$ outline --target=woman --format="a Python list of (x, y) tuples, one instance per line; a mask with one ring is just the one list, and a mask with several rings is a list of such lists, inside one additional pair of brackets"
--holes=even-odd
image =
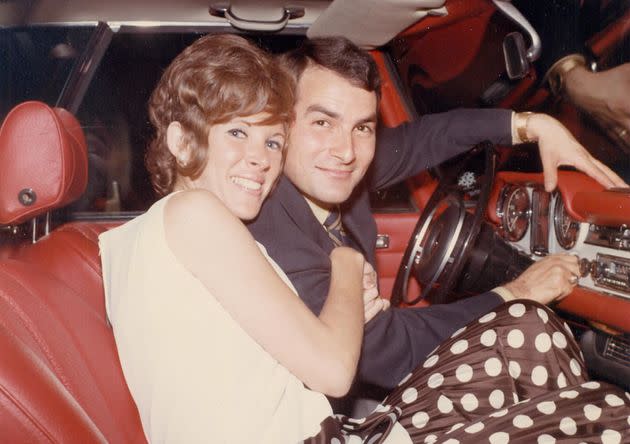
[(157, 134), (146, 159), (156, 190), (166, 196), (142, 216), (101, 236), (100, 242), (108, 315), (113, 327), (125, 377), (139, 409), (146, 436), (151, 442), (296, 442), (318, 432), (320, 422), (332, 413), (324, 394), (341, 395), (347, 391), (356, 370), (363, 323), (362, 297), (363, 257), (349, 248), (339, 248), (330, 256), (336, 276), (327, 305), (319, 319), (313, 316), (275, 270), (239, 219), (253, 219), (281, 171), (286, 134), (293, 115), (293, 80), (267, 54), (237, 36), (202, 37), (179, 55), (167, 69), (152, 96), (149, 109)]
[[(460, 390), (464, 400), (469, 373), (461, 372), (463, 352), (470, 347), (494, 363), (488, 328), (510, 328), (511, 317), (522, 317), (523, 304), (510, 304), (505, 316), (483, 319), (464, 334), (482, 339), (463, 348), (461, 336), (446, 342), (366, 419), (357, 420), (333, 416), (325, 395), (340, 396), (348, 392), (357, 366), (364, 322), (363, 299), (373, 272), (356, 251), (341, 246), (331, 252), (332, 279), (327, 300), (319, 317), (315, 317), (290, 288), (290, 283), (240, 222), (255, 218), (281, 170), (286, 137), (293, 115), (293, 84), (290, 76), (262, 51), (237, 36), (210, 36), (201, 38), (177, 57), (165, 72), (151, 98), (149, 112), (157, 132), (146, 159), (156, 190), (164, 196), (147, 213), (100, 236), (107, 311), (113, 328), (125, 377), (138, 408), (145, 433), (150, 442), (292, 443), (311, 438), (312, 442), (438, 442), (453, 442), (452, 433), (472, 433), (505, 428), (502, 420), (519, 421), (517, 428), (538, 404), (512, 405), (510, 415), (500, 409), (514, 403), (504, 400), (457, 413), (447, 397)], [(492, 378), (496, 367), (489, 367), (482, 383), (511, 385), (511, 379), (502, 382)], [(563, 328), (558, 320), (540, 322), (543, 328)], [(606, 414), (619, 406), (616, 396), (609, 407), (595, 407)], [(490, 442), (509, 442), (495, 432)], [(603, 403), (602, 398), (582, 394), (594, 403)], [(591, 386), (574, 390), (597, 393)], [(569, 374), (570, 383), (580, 382)], [(531, 442), (529, 434), (520, 442)]]

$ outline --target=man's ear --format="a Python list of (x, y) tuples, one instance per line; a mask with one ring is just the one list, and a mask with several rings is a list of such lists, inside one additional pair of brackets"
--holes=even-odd
[(179, 121), (172, 121), (167, 128), (166, 139), (168, 148), (171, 153), (176, 159), (180, 163), (186, 164), (189, 157), (189, 149), (185, 132)]

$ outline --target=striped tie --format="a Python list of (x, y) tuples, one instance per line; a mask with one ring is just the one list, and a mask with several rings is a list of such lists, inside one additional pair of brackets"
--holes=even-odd
[(324, 227), (335, 246), (341, 246), (349, 244), (347, 236), (343, 228), (341, 219), (341, 215), (339, 209), (335, 207), (330, 213), (324, 222)]

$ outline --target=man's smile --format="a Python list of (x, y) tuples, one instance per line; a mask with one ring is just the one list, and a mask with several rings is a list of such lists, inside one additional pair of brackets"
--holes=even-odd
[(349, 178), (352, 174), (354, 170), (345, 168), (315, 167), (320, 171), (333, 178), (345, 179)]

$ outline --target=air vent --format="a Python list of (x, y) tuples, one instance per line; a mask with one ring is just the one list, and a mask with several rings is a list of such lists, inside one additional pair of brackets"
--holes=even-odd
[(603, 356), (613, 361), (630, 367), (630, 340), (621, 336), (611, 336), (607, 338), (604, 349)]

